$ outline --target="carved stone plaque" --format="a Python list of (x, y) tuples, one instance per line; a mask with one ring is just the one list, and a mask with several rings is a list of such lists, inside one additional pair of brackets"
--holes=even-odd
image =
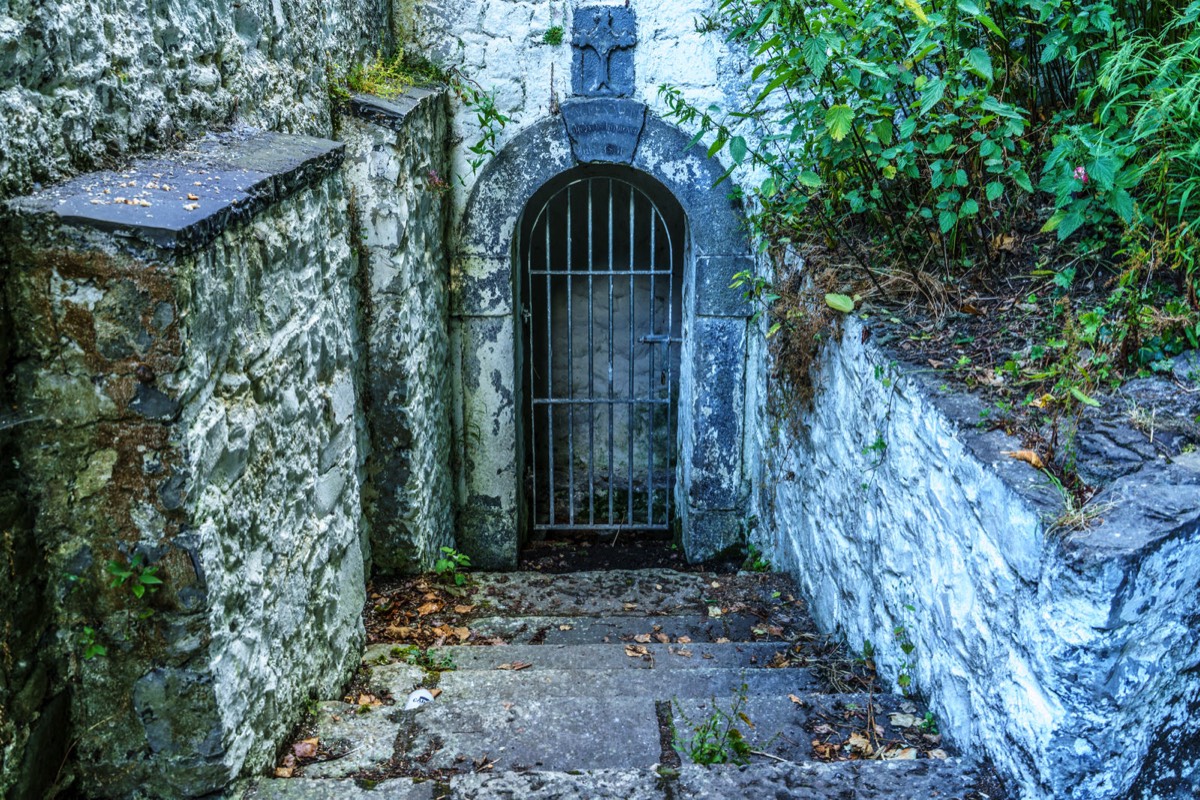
[(575, 157), (580, 163), (631, 163), (637, 148), (645, 121), (645, 106), (636, 101), (624, 99), (596, 99), (568, 102), (562, 106), (562, 114)]
[(591, 97), (624, 97), (632, 94), (634, 87), (634, 66), (633, 49), (637, 41), (636, 19), (632, 9), (618, 6), (586, 6), (576, 10), (573, 20), (573, 53), (572, 87), (574, 94)]

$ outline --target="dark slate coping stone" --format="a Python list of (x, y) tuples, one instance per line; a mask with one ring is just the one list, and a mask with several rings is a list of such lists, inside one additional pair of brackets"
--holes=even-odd
[[(55, 224), (110, 232), (165, 251), (186, 252), (202, 247), (232, 225), (253, 218), (257, 213), (323, 178), (342, 164), (344, 144), (314, 137), (287, 135), (240, 126), (228, 131), (209, 134), (184, 148), (136, 160), (123, 169), (88, 173), (70, 181), (6, 203), (7, 211), (35, 223)], [(115, 202), (117, 198), (139, 203)]]
[(426, 100), (443, 94), (443, 87), (412, 87), (395, 98), (387, 99), (367, 94), (353, 94), (349, 101), (350, 113), (358, 118), (396, 130), (400, 129), (409, 115)]

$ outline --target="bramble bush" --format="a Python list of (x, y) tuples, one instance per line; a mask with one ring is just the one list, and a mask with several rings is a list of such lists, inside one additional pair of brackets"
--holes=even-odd
[(695, 142), (708, 141), (710, 156), (726, 150), (731, 165), (761, 170), (752, 220), (764, 243), (818, 242), (855, 262), (879, 290), (882, 276), (901, 276), (933, 305), (967, 273), (983, 266), (989, 275), (1013, 255), (1013, 241), (1033, 224), (1064, 242), (1062, 261), (1106, 262), (1111, 294), (1097, 307), (1073, 309), (1068, 298), (1077, 266), (1061, 266), (1053, 282), (1061, 298), (1062, 352), (1088, 352), (1091, 370), (1058, 364), (1062, 390), (1117, 380), (1124, 368), (1163, 368), (1167, 357), (1200, 343), (1196, 258), (1200, 181), (1200, 1), (1182, 7), (1168, 0), (835, 0), (813, 5), (795, 0), (721, 0), (717, 14), (701, 24), (750, 52), (754, 94), (743, 109), (698, 108), (670, 85), (659, 89), (672, 117), (696, 130)]

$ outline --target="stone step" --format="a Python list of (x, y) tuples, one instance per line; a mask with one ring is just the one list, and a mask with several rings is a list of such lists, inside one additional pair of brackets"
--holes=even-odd
[(587, 615), (602, 616), (618, 613), (675, 614), (683, 611), (702, 612), (709, 601), (736, 596), (744, 604), (778, 604), (783, 601), (770, 595), (777, 590), (783, 596), (789, 589), (786, 577), (762, 573), (728, 574), (688, 573), (667, 569), (645, 569), (580, 572), (550, 575), (538, 572), (474, 573), (464, 602), (476, 605), (496, 615), (510, 616), (528, 614), (574, 616)]
[[(820, 691), (822, 687), (819, 680), (806, 669), (732, 669), (728, 668), (666, 669), (563, 669), (531, 667), (527, 670), (475, 670), (442, 672), (436, 686), (442, 690), (437, 702), (495, 698), (506, 700), (520, 700), (527, 697), (567, 697), (592, 698), (602, 703), (616, 696), (643, 697), (659, 700), (687, 697), (727, 696), (744, 684), (750, 694), (777, 695)], [(373, 673), (371, 685), (385, 687), (399, 702), (414, 686), (407, 670), (395, 672), (382, 669)]]
[(678, 769), (652, 768), (573, 771), (489, 771), (449, 776), (445, 781), (416, 781), (406, 778), (384, 780), (365, 788), (350, 780), (314, 780), (303, 778), (262, 781), (242, 796), (247, 800), (466, 800), (762, 800), (773, 797), (794, 800), (926, 800), (962, 800), (974, 796), (975, 768), (959, 759), (924, 759), (915, 761), (849, 761), (801, 764), (757, 763), (742, 767), (727, 765), (702, 766), (686, 765)]
[(498, 637), (509, 644), (582, 644), (615, 643), (631, 640), (633, 636), (654, 632), (655, 626), (673, 642), (686, 635), (693, 643), (713, 643), (720, 639), (737, 642), (760, 641), (783, 641), (783, 636), (771, 634), (769, 624), (755, 615), (743, 613), (727, 613), (718, 617), (702, 614), (647, 616), (640, 614), (615, 614), (604, 617), (578, 616), (556, 616), (486, 617), (470, 620), (469, 627), (475, 635), (483, 638)]
[[(638, 643), (564, 645), (560, 644), (477, 646), (455, 646), (429, 649), (429, 658), (437, 664), (448, 658), (455, 671), (493, 670), (501, 665), (519, 662), (532, 664), (528, 671), (547, 669), (643, 669), (668, 670), (705, 668), (756, 669), (767, 668), (775, 656), (788, 651), (788, 642), (753, 642), (661, 644), (655, 641), (644, 646), (649, 656), (629, 657), (624, 646)], [(393, 644), (376, 644), (367, 648), (362, 660), (367, 665), (387, 664), (395, 660)]]
[[(500, 695), (483, 699), (437, 700), (416, 711), (405, 712), (394, 706), (377, 707), (364, 714), (345, 703), (324, 703), (317, 718), (317, 736), (335, 758), (304, 767), (305, 777), (343, 777), (389, 763), (419, 774), (461, 768), (464, 764), (493, 762), (495, 770), (580, 770), (648, 767), (671, 757), (669, 732), (664, 754), (659, 721), (674, 726), (675, 740), (687, 761), (695, 734), (709, 719), (732, 720), (752, 749), (793, 763), (813, 760), (813, 739), (843, 741), (852, 731), (866, 731), (868, 702), (884, 741), (902, 741), (902, 732), (892, 728), (887, 715), (900, 710), (903, 699), (892, 696), (810, 694), (744, 695), (734, 686), (714, 697), (681, 697), (656, 705), (656, 698), (619, 694), (605, 699), (546, 695), (531, 691), (508, 699)], [(754, 672), (756, 676), (773, 676), (774, 670)], [(695, 673), (662, 673), (690, 677)], [(650, 671), (626, 675), (655, 675)]]

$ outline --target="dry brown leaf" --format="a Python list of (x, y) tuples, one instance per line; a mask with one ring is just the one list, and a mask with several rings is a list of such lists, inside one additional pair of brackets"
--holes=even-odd
[(188, 193), (187, 195), (187, 199), (191, 201), (196, 201), (200, 199), (198, 196), (192, 193)]
[(688, 644), (692, 641), (689, 636), (683, 635), (685, 636), (680, 636), (676, 638), (676, 642), (682, 644)]
[(719, 644), (730, 643), (730, 639), (726, 637), (719, 637), (714, 640), (714, 642)]
[(887, 760), (915, 760), (917, 757), (917, 749), (912, 747), (899, 747), (901, 748), (890, 749), (881, 753), (881, 758)]
[(624, 649), (627, 656), (632, 657), (640, 657), (649, 655), (647, 648), (641, 645), (626, 645)]
[(651, 634), (638, 634), (633, 637), (634, 641), (641, 644), (648, 644), (651, 640)]
[(473, 611), (475, 607), (474, 605), (455, 605), (454, 608), (455, 613), (461, 614), (465, 614), (469, 613)]
[(664, 633), (659, 632), (654, 634), (654, 639), (662, 644), (666, 644), (670, 643), (670, 637)]
[(889, 721), (894, 727), (901, 728), (908, 728), (917, 726), (922, 721), (914, 715), (905, 713), (894, 713), (889, 715)]
[(803, 707), (805, 706), (805, 702), (795, 694), (789, 694), (788, 699), (799, 706)]
[(412, 632), (412, 628), (408, 626), (389, 626), (384, 630), (384, 634), (389, 637), (397, 639), (407, 638)]
[(1039, 455), (1034, 450), (1019, 450), (1015, 451), (1002, 451), (1002, 455), (1006, 455), (1018, 460), (1028, 463), (1035, 468), (1040, 470), (1045, 468), (1045, 464)]
[(682, 649), (673, 650), (669, 651), (676, 655), (689, 658), (693, 655), (693, 652), (689, 649), (680, 648)]
[(455, 637), (457, 637), (460, 641), (464, 641), (468, 639), (471, 633), (467, 627), (463, 627), (454, 627), (452, 631)]
[(435, 687), (428, 690), (431, 696), (436, 699), (444, 690)]
[(292, 745), (292, 754), (297, 758), (312, 758), (316, 756), (319, 739), (314, 737), (297, 742)]
[(932, 749), (927, 754), (929, 758), (942, 759), (947, 759), (948, 757), (947, 752), (941, 749)]
[(428, 602), (418, 607), (417, 612), (419, 616), (423, 616), (437, 612), (441, 609), (441, 605), (435, 602)]
[(574, 627), (569, 624), (562, 624), (557, 627), (561, 631), (565, 631), (570, 630)]
[(290, 767), (279, 767), (274, 770), (274, 777), (279, 778), (291, 778), (294, 770)]
[(850, 734), (847, 743), (852, 752), (861, 756), (868, 757), (875, 751), (866, 736), (858, 732), (854, 732)]
[(630, 602), (627, 602), (622, 604), (625, 611), (629, 611), (636, 610), (638, 604)]
[(517, 671), (526, 669), (532, 666), (532, 663), (528, 662), (514, 661), (514, 662), (502, 664), (495, 668), (499, 670), (508, 670)]
[(834, 729), (829, 725), (825, 723), (816, 725), (813, 732), (819, 735), (826, 736), (834, 734)]

